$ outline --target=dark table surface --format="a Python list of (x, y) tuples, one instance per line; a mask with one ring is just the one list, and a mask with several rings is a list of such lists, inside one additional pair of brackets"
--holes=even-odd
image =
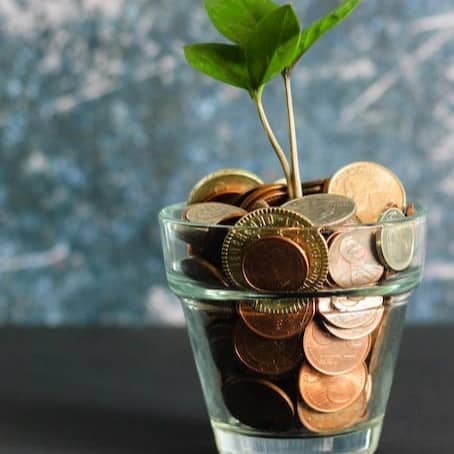
[[(118, 329), (26, 330), (4, 329), (0, 334), (0, 452), (10, 454), (143, 454), (215, 454), (215, 448), (185, 332), (181, 330), (154, 329), (122, 330)], [(406, 330), (379, 454), (454, 454), (454, 393), (453, 330), (448, 327), (410, 328)]]

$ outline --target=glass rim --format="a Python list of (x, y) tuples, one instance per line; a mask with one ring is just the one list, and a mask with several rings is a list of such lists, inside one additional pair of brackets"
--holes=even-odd
[[(353, 230), (382, 228), (383, 226), (390, 225), (394, 226), (399, 225), (413, 225), (426, 221), (427, 211), (422, 205), (415, 203), (415, 215), (401, 219), (388, 221), (380, 223), (352, 224), (342, 224), (323, 227), (324, 226), (294, 227), (271, 226), (265, 228), (269, 230), (293, 230), (314, 229), (318, 230), (323, 229), (341, 230), (344, 229), (349, 231)], [(184, 201), (166, 206), (159, 213), (159, 220), (163, 223), (170, 223), (175, 225), (188, 227), (196, 229), (213, 229), (228, 230), (233, 228), (241, 230), (262, 229), (265, 227), (238, 226), (222, 224), (207, 224), (190, 222), (185, 220), (178, 216), (187, 205)]]

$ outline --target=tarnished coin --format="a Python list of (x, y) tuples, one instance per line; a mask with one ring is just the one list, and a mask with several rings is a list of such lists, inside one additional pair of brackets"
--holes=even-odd
[(274, 340), (266, 339), (256, 334), (248, 328), (242, 320), (236, 323), (234, 334), (234, 345), (237, 356), (244, 365), (251, 370), (257, 373), (269, 376), (278, 376), (286, 374), (296, 368), (301, 362), (303, 353), (299, 337), (281, 340)]
[(206, 203), (199, 203), (190, 205), (184, 210), (183, 217), (189, 222), (195, 224), (210, 225), (229, 224), (235, 222), (247, 214), (247, 211), (235, 206), (216, 202), (210, 202)]
[(374, 309), (383, 306), (384, 299), (380, 296), (360, 297), (335, 296), (331, 298), (331, 305), (340, 311), (364, 311), (370, 309)]
[(250, 302), (241, 302), (238, 307), (238, 311), (245, 324), (254, 332), (259, 336), (275, 340), (287, 339), (295, 336), (301, 334), (308, 321), (309, 304), (306, 308), (298, 312), (290, 314), (267, 314), (256, 310)]
[(367, 409), (367, 402), (365, 392), (362, 392), (359, 398), (357, 399), (350, 405), (344, 409), (333, 413), (324, 413), (313, 410), (303, 402), (298, 402), (297, 411), (300, 420), (303, 426), (315, 433), (321, 433), (325, 434), (338, 432), (349, 428), (357, 424), (361, 419)]
[(346, 196), (354, 200), (357, 206), (357, 217), (364, 223), (375, 223), (378, 219), (380, 215), (390, 203), (395, 205), (402, 210), (406, 203), (406, 196), (404, 187), (398, 178), (392, 171), (381, 165), (370, 162), (356, 162), (340, 169), (330, 180), (326, 191), (331, 194), (337, 194)]
[(328, 330), (332, 335), (341, 339), (348, 340), (354, 340), (361, 339), (373, 333), (380, 323), (383, 317), (384, 307), (380, 307), (380, 308), (368, 310), (375, 316), (364, 325), (354, 328), (350, 328), (346, 329), (337, 327), (329, 323), (323, 322), (324, 328)]
[(243, 252), (242, 265), (243, 277), (251, 288), (259, 292), (288, 292), (297, 291), (303, 287), (308, 274), (309, 263), (304, 250), (298, 243), (282, 236), (265, 236), (265, 237), (252, 241), (248, 244)]
[(384, 268), (378, 261), (373, 252), (373, 240), (374, 232), (369, 229), (358, 229), (341, 234), (334, 239), (329, 250), (329, 273), (333, 280), (342, 288), (346, 288), (359, 287), (376, 283), (380, 280), (384, 272)]
[(406, 219), (406, 217), (400, 209), (392, 208), (385, 211), (378, 222), (385, 225), (376, 233), (377, 248), (380, 260), (385, 267), (394, 271), (402, 271), (408, 268), (411, 264), (414, 255), (416, 239), (416, 235), (414, 227), (411, 223), (405, 222), (398, 222)]
[(312, 222), (315, 226), (330, 226), (344, 223), (354, 216), (356, 211), (356, 206), (353, 200), (345, 196), (333, 194), (316, 194), (307, 196), (298, 199), (292, 200), (283, 205), (282, 207), (296, 212), (302, 214)]
[(298, 384), (301, 396), (306, 404), (314, 410), (324, 413), (333, 413), (338, 412), (348, 407), (359, 398), (365, 387), (368, 373), (366, 365), (362, 363), (349, 373), (337, 376), (331, 376), (325, 375), (316, 370), (306, 363), (300, 371)]
[[(326, 279), (328, 266), (327, 244), (320, 232), (313, 227), (311, 222), (301, 215), (281, 208), (268, 208), (255, 211), (242, 218), (231, 230), (225, 239), (222, 250), (222, 262), (224, 271), (229, 280), (237, 287), (244, 288), (251, 288), (243, 272), (243, 258), (248, 245), (257, 240), (270, 236), (274, 237), (278, 235), (297, 243), (304, 251), (309, 263), (309, 271), (302, 287), (296, 290), (309, 289), (314, 290), (321, 287)], [(284, 266), (284, 263), (274, 263), (274, 267)]]
[(286, 185), (282, 184), (266, 184), (257, 187), (250, 191), (249, 190), (242, 201), (241, 199), (241, 207), (247, 211), (251, 211), (253, 206), (254, 206), (259, 202), (264, 202), (271, 206), (269, 200), (274, 198), (277, 194), (285, 199), (288, 199), (288, 194)]
[(182, 260), (180, 265), (183, 273), (190, 278), (198, 282), (208, 285), (216, 287), (220, 286), (225, 287), (229, 286), (221, 271), (205, 259), (194, 256)]
[(222, 389), (225, 404), (232, 416), (238, 420), (243, 424), (259, 430), (272, 431), (284, 431), (289, 429), (293, 424), (295, 412), (293, 402), (286, 392), (272, 382), (261, 379), (245, 378), (240, 378), (230, 381)]
[(355, 309), (348, 311), (341, 311), (332, 306), (331, 302), (331, 298), (318, 298), (318, 311), (324, 320), (330, 324), (338, 328), (347, 329), (357, 328), (374, 322), (376, 318), (376, 309), (369, 309), (363, 310), (359, 309)]
[(321, 373), (332, 376), (345, 374), (350, 372), (356, 368), (366, 359), (370, 349), (371, 340), (370, 335), (357, 340), (346, 340), (340, 339), (321, 329), (317, 323), (313, 320), (305, 329), (303, 342), (305, 355), (310, 364)]
[(241, 169), (222, 169), (205, 177), (196, 184), (189, 195), (188, 204), (191, 204), (210, 201), (225, 201), (225, 197), (239, 196), (248, 190), (264, 183), (259, 177), (252, 173)]

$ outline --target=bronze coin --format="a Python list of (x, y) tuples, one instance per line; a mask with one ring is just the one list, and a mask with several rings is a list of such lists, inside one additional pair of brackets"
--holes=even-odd
[(244, 185), (225, 185), (222, 189), (218, 189), (218, 192), (210, 194), (205, 200), (204, 202), (208, 202), (215, 203), (217, 202), (232, 205), (237, 205), (240, 198), (244, 191)]
[(260, 374), (272, 376), (278, 376), (283, 375), (293, 370), (301, 363), (303, 351), (302, 350), (299, 337), (281, 340), (274, 340), (266, 339), (256, 334), (247, 327), (242, 320), (237, 322), (234, 333), (234, 345), (236, 354), (239, 359), (246, 367), (255, 372)]
[(364, 363), (359, 364), (355, 369), (345, 375), (330, 376), (323, 374), (316, 370), (306, 363), (302, 367), (299, 377), (299, 388), (301, 396), (306, 404), (314, 410), (324, 413), (334, 413), (342, 410), (350, 406), (361, 394), (365, 388), (368, 373), (367, 368)]
[(191, 204), (210, 201), (219, 201), (224, 202), (231, 197), (239, 196), (249, 189), (256, 187), (262, 184), (262, 180), (253, 173), (240, 169), (222, 169), (211, 174), (200, 180), (193, 188), (189, 196), (188, 203)]
[(358, 367), (367, 357), (370, 348), (371, 340), (370, 336), (365, 337), (357, 340), (346, 340), (340, 339), (321, 329), (314, 320), (306, 328), (303, 341), (305, 355), (310, 364), (317, 370), (326, 375), (340, 375), (348, 373)]
[(292, 401), (288, 395), (279, 387), (271, 382), (262, 379), (244, 378), (229, 381), (223, 388), (223, 395), (225, 404), (232, 416), (245, 425), (259, 430), (280, 432), (287, 430), (292, 427), (295, 413)]
[(409, 203), (411, 204), (408, 204), (405, 211), (405, 215), (408, 217), (412, 217), (414, 216), (416, 212), (416, 208), (414, 203)]
[(305, 252), (301, 246), (290, 239), (279, 236), (268, 236), (255, 240), (248, 244), (243, 254), (242, 263), (242, 271), (245, 280), (251, 288), (261, 292), (288, 291), (296, 291), (302, 287), (307, 277), (309, 265)]
[(321, 433), (325, 434), (338, 432), (352, 427), (359, 422), (367, 409), (367, 401), (364, 391), (351, 405), (342, 410), (332, 413), (324, 413), (313, 410), (303, 402), (298, 402), (297, 411), (300, 420), (304, 427), (315, 433)]
[(324, 322), (323, 323), (324, 328), (328, 330), (331, 334), (340, 339), (349, 340), (357, 340), (365, 337), (371, 334), (379, 325), (383, 317), (384, 309), (385, 308), (381, 307), (376, 309), (371, 310), (373, 317), (369, 320), (363, 325), (358, 327), (345, 329), (344, 328), (340, 328), (331, 324)]
[(250, 211), (250, 207), (256, 202), (260, 200), (266, 201), (265, 197), (267, 193), (277, 190), (286, 192), (286, 186), (282, 184), (265, 184), (258, 187), (248, 192), (242, 201), (240, 206), (244, 209)]
[(208, 285), (216, 287), (222, 286), (227, 287), (229, 286), (222, 273), (219, 269), (206, 260), (200, 257), (193, 256), (182, 260), (180, 264), (182, 272), (187, 276), (195, 281)]
[(216, 321), (212, 323), (206, 328), (207, 336), (209, 342), (211, 354), (213, 360), (223, 377), (231, 376), (239, 373), (240, 369), (238, 365), (234, 351), (232, 338), (233, 336), (234, 322), (224, 321)]
[(383, 275), (384, 269), (375, 256), (373, 249), (374, 232), (369, 229), (352, 231), (341, 234), (334, 239), (329, 250), (329, 273), (333, 280), (342, 288), (360, 287), (378, 282)]
[(302, 333), (308, 318), (309, 305), (303, 310), (297, 313), (285, 314), (269, 314), (257, 311), (250, 302), (240, 302), (238, 309), (240, 315), (244, 322), (253, 332), (262, 337), (275, 340), (287, 339)]

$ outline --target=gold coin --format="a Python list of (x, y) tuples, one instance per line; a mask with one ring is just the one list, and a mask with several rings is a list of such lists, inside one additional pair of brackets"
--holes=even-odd
[(406, 196), (404, 187), (396, 175), (384, 166), (370, 162), (356, 162), (341, 169), (331, 178), (326, 191), (331, 194), (337, 194), (346, 196), (354, 200), (357, 206), (357, 215), (362, 223), (375, 223), (378, 219), (381, 213), (391, 204), (393, 204), (402, 210), (406, 203)]
[(306, 404), (314, 410), (324, 413), (335, 413), (348, 407), (359, 398), (365, 387), (368, 373), (366, 365), (363, 362), (350, 372), (342, 375), (332, 376), (324, 375), (306, 363), (302, 368), (299, 375), (298, 385), (301, 396)]
[[(311, 222), (303, 216), (288, 210), (280, 208), (266, 208), (255, 211), (240, 219), (231, 230), (225, 239), (222, 250), (222, 264), (226, 275), (233, 285), (240, 288), (250, 288), (243, 272), (243, 258), (248, 245), (257, 240), (270, 236), (278, 236), (292, 240), (303, 249), (309, 262), (309, 268), (307, 277), (299, 290), (309, 289), (313, 290), (321, 287), (326, 279), (328, 267), (328, 251), (326, 242), (320, 232), (314, 228)], [(275, 268), (283, 264), (274, 263)]]
[(246, 211), (236, 206), (215, 202), (210, 202), (206, 203), (199, 203), (190, 205), (184, 210), (183, 217), (189, 222), (194, 224), (211, 225), (225, 224), (239, 219), (248, 213)]
[(367, 409), (367, 404), (366, 393), (362, 392), (359, 398), (356, 400), (349, 406), (342, 410), (332, 413), (324, 413), (313, 410), (303, 402), (298, 402), (297, 411), (300, 420), (304, 427), (315, 433), (325, 433), (323, 434), (338, 432), (349, 428), (357, 424), (361, 419)]
[(291, 200), (281, 207), (296, 212), (308, 218), (314, 225), (323, 227), (341, 224), (347, 221), (355, 215), (356, 209), (355, 202), (351, 199), (344, 196), (332, 194), (317, 194), (306, 196), (302, 198)]
[(329, 272), (332, 279), (342, 288), (360, 287), (378, 282), (383, 275), (384, 271), (384, 267), (378, 262), (372, 249), (373, 241), (373, 232), (369, 229), (363, 229), (359, 230), (354, 230), (341, 234), (334, 239), (329, 250)]
[(377, 248), (379, 257), (383, 265), (387, 268), (393, 271), (403, 271), (410, 266), (414, 255), (416, 239), (415, 230), (413, 224), (408, 222), (399, 222), (407, 219), (401, 210), (394, 208), (390, 208), (383, 213), (379, 220), (379, 224), (385, 224), (379, 231), (376, 236)]
[(204, 202), (209, 200), (212, 201), (216, 196), (234, 193), (239, 195), (264, 183), (259, 177), (252, 173), (241, 169), (222, 169), (207, 176), (200, 180), (194, 187), (189, 195), (188, 204)]
[(296, 314), (303, 311), (306, 315), (305, 325), (309, 324), (315, 315), (316, 309), (315, 300), (308, 298), (296, 298), (270, 299), (265, 298), (254, 301), (253, 308), (258, 312), (265, 314), (277, 315)]

